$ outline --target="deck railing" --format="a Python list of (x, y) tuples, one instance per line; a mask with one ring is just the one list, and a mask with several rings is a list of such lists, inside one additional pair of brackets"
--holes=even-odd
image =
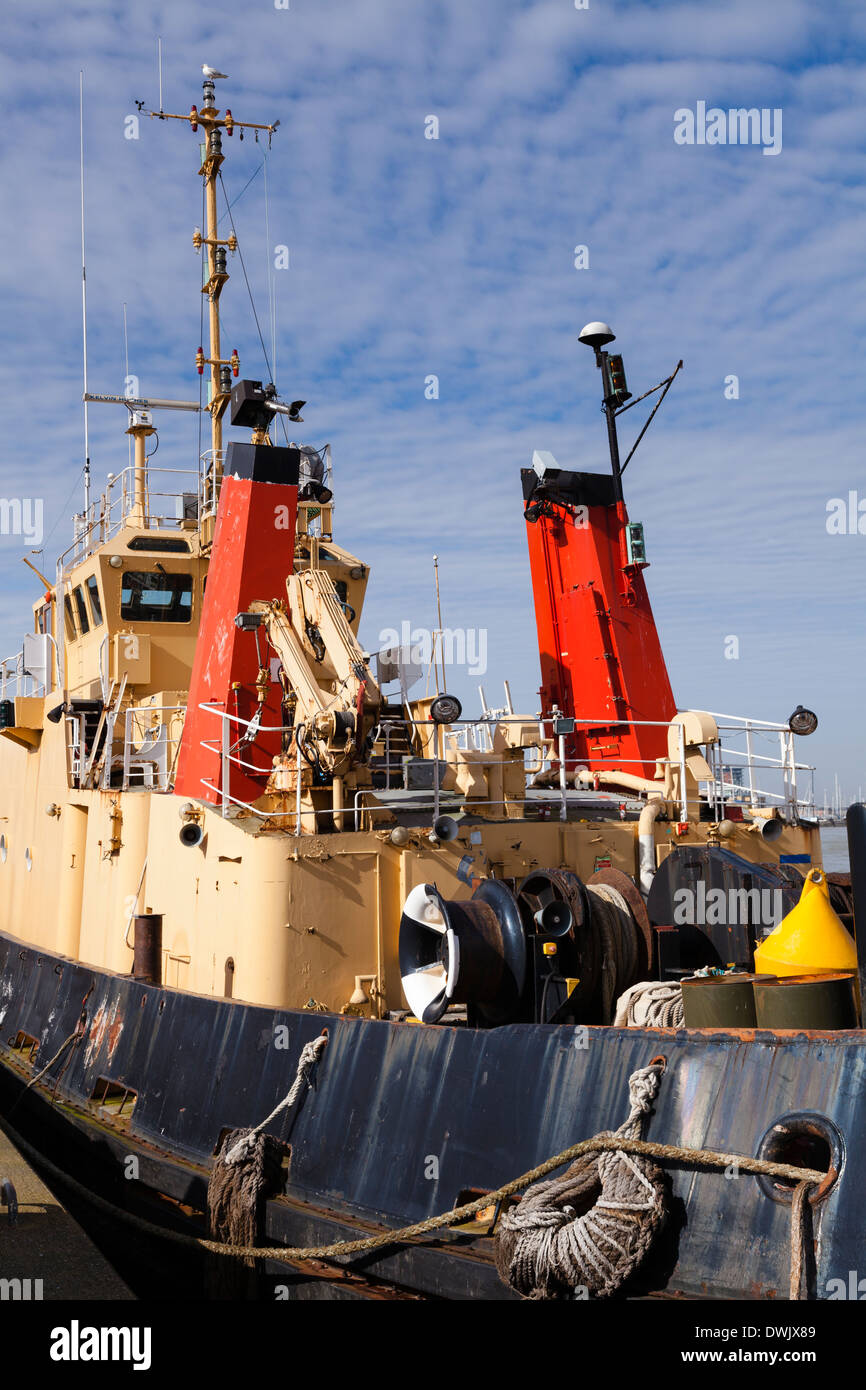
[[(744, 792), (744, 788), (725, 779), (726, 767), (739, 766), (748, 774), (748, 810), (785, 809), (792, 817), (815, 817), (814, 794), (804, 798), (797, 793), (797, 772), (814, 773), (814, 766), (795, 761), (793, 735), (786, 725), (730, 716), (715, 716), (719, 735), (745, 736), (744, 763), (729, 764), (726, 759), (737, 756), (739, 751), (711, 741), (701, 748), (714, 777), (698, 783), (698, 791), (712, 807), (714, 820), (723, 819), (729, 802), (743, 799), (731, 791)], [(199, 706), (220, 720), (219, 737), (201, 740), (201, 746), (220, 757), (220, 781), (201, 778), (203, 787), (218, 797), (222, 815), (230, 815), (237, 809), (247, 809), (265, 820), (285, 820), (292, 812), (266, 812), (234, 796), (231, 791), (232, 768), (265, 776), (272, 770), (252, 762), (239, 751), (255, 745), (243, 733), (252, 729), (290, 735), (293, 726), (261, 725), (228, 712), (212, 701)], [(558, 716), (545, 716), (538, 719), (539, 741), (524, 750), (528, 783), (541, 771), (555, 769), (558, 785), (547, 788), (560, 802), (560, 818), (567, 821), (570, 805), (568, 773), (586, 765), (565, 756), (565, 733), (557, 731)], [(456, 751), (473, 751), (472, 764), (479, 767), (499, 760), (482, 756), (492, 751), (492, 726), (500, 724), (526, 724), (526, 719), (489, 710), (485, 719), (455, 721), (446, 732)], [(413, 810), (428, 808), (434, 820), (438, 817), (443, 799), (465, 801), (470, 807), (515, 805), (514, 800), (479, 800), (460, 793), (446, 793), (440, 786), (440, 756), (433, 760), (433, 785), (428, 799), (421, 788), (412, 800)], [(684, 823), (695, 809), (694, 794), (690, 803), (687, 793), (687, 745), (684, 725), (679, 723), (677, 756), (658, 759), (659, 764), (677, 768), (679, 813)], [(296, 747), (296, 778), (295, 833), (300, 833), (303, 816), (345, 816), (345, 809), (302, 810), (301, 751)], [(365, 815), (393, 807), (362, 804), (366, 797), (376, 798), (376, 789), (359, 791), (354, 798), (354, 826), (358, 830)], [(771, 735), (780, 739), (779, 758), (753, 752), (753, 741)], [(762, 771), (778, 773), (783, 790), (757, 785), (758, 764)], [(626, 792), (624, 800), (640, 805), (656, 789), (649, 785)], [(391, 781), (390, 730), (383, 730), (386, 753), (383, 771), (388, 789)], [(669, 728), (669, 721), (639, 721), (619, 719), (617, 725)], [(611, 758), (593, 760), (610, 763), (611, 770), (624, 768), (627, 761), (642, 767), (644, 760)], [(414, 720), (407, 716), (404, 723), (430, 732), (430, 719)], [(579, 718), (578, 723), (611, 726), (609, 718)], [(659, 794), (665, 782), (657, 782)]]
[[(59, 574), (62, 579), (126, 526), (134, 524), (146, 529), (183, 534), (184, 529), (196, 529), (204, 518), (215, 514), (220, 486), (214, 482), (213, 451), (208, 450), (201, 456), (199, 469), (179, 469), (148, 466), (142, 491), (136, 492), (136, 470), (133, 464), (110, 476), (105, 490), (87, 513), (77, 516), (75, 539), (59, 559)], [(218, 457), (221, 465), (224, 457), (224, 450)]]

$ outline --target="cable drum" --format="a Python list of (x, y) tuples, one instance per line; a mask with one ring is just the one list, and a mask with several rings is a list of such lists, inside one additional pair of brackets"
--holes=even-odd
[(627, 902), (618, 890), (608, 885), (589, 884), (586, 890), (589, 896), (591, 929), (600, 944), (601, 968), (597, 999), (603, 1025), (612, 1023), (617, 999), (638, 980), (638, 945), (634, 919)]
[(473, 1026), (492, 1027), (517, 1021), (560, 1022), (610, 1026), (617, 1001), (635, 982), (646, 979), (649, 957), (646, 941), (650, 928), (635, 882), (615, 868), (603, 869), (587, 885), (569, 869), (535, 869), (513, 890), (502, 880), (491, 878), (479, 881), (469, 900), (445, 899), (433, 883), (415, 885), (405, 900), (399, 928), (399, 961), (404, 994), (413, 1014), (423, 1023), (436, 1024), (454, 1004), (465, 1005)]
[[(527, 931), (547, 935), (544, 915), (557, 905), (567, 909), (570, 919), (570, 929), (558, 935), (560, 972), (578, 979), (564, 1006), (569, 1016), (587, 1024), (609, 1024), (613, 1021), (617, 999), (635, 983), (645, 978), (651, 954), (649, 925), (640, 895), (632, 880), (615, 868), (600, 869), (587, 884), (569, 869), (537, 869), (522, 881), (516, 895)], [(542, 1021), (554, 1021), (564, 1013), (562, 1009)]]

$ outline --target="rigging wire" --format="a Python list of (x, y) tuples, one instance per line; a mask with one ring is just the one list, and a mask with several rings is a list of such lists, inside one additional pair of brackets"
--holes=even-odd
[(75, 481), (68, 497), (63, 505), (53, 526), (48, 534), (43, 540), (41, 550), (44, 551), (57, 528), (59, 524), (61, 517), (65, 516), (69, 505), (78, 488), (78, 486), (84, 472), (84, 465), (75, 477)]
[(264, 168), (264, 159), (263, 162), (254, 172), (250, 177), (239, 194), (231, 201), (230, 207), (235, 206), (240, 200), (253, 181)]
[[(124, 384), (124, 395), (128, 396), (129, 371), (128, 333), (127, 322), (127, 304), (123, 301), (122, 310), (123, 333), (124, 345), (125, 375)], [(128, 435), (128, 468), (132, 470), (132, 436)]]
[[(237, 249), (250, 302), (252, 311), (270, 380), (273, 381), (273, 373), (267, 349), (261, 328), (239, 240), (231, 211), (231, 206), (221, 171), (218, 175), (233, 233), (238, 244)], [(287, 446), (289, 441), (284, 416), (279, 416)]]
[(275, 382), (276, 374), (276, 313), (275, 286), (273, 268), (271, 260), (271, 248), (269, 224), (269, 195), (266, 163), (267, 155), (263, 159), (264, 175), (264, 202), (265, 224), (266, 254), (266, 267), (269, 302), (269, 314), (271, 334), (272, 370), (271, 380)]
[(237, 249), (254, 318), (266, 365), (270, 376), (272, 370), (254, 301), (244, 260), (231, 211), (226, 188), (221, 173), (218, 174), (233, 232), (238, 243)]
[(84, 415), (84, 432), (85, 458), (83, 467), (84, 481), (84, 506), (85, 524), (89, 517), (90, 497), (90, 465), (88, 404), (86, 397), (88, 393), (87, 358), (87, 316), (86, 293), (85, 226), (84, 150), (83, 121), (83, 70), (80, 70), (80, 106), (79, 110), (80, 122), (80, 200), (81, 234), (82, 288), (83, 369)]

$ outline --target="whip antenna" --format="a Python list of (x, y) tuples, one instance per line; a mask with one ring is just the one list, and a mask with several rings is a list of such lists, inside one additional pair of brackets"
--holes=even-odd
[(84, 475), (84, 519), (86, 527), (88, 521), (90, 505), (90, 483), (89, 424), (87, 395), (88, 391), (87, 368), (87, 322), (86, 297), (85, 234), (84, 162), (83, 113), (83, 70), (80, 70), (80, 187), (81, 221), (82, 285), (84, 417), (84, 434), (85, 452)]

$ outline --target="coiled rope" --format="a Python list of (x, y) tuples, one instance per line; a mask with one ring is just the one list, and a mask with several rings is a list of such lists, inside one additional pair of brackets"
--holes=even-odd
[(634, 985), (618, 999), (613, 1023), (614, 1027), (682, 1027), (684, 1023), (684, 1013), (681, 984), (675, 982), (657, 981), (646, 981)]
[[(668, 1215), (663, 1172), (647, 1158), (636, 1158), (620, 1149), (611, 1152), (583, 1154), (562, 1177), (530, 1187), (520, 1203), (503, 1215), (497, 1237), (496, 1262), (502, 1280), (528, 1299), (552, 1299), (570, 1297), (579, 1291), (585, 1296), (605, 1297), (617, 1291), (642, 1262)], [(639, 1139), (657, 1093), (665, 1062), (660, 1058), (629, 1077), (630, 1115), (612, 1138)]]

